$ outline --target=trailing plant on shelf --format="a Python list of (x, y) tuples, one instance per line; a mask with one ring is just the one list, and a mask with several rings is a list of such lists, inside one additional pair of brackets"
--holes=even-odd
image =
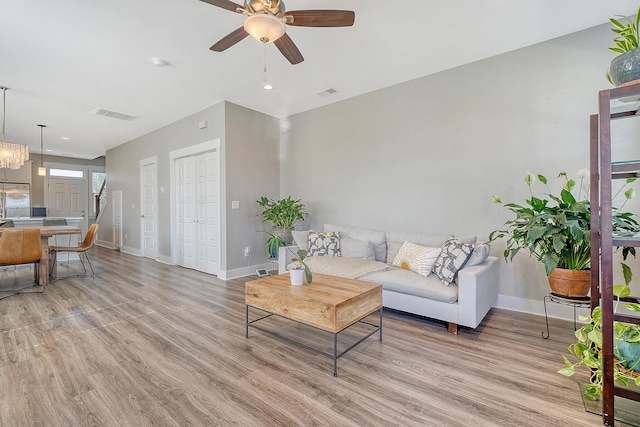
[[(590, 383), (585, 389), (585, 397), (590, 400), (595, 400), (602, 394), (603, 380), (603, 364), (602, 309), (598, 305), (593, 311), (590, 317), (586, 318), (581, 316), (581, 320), (586, 320), (587, 323), (575, 332), (577, 342), (570, 345), (567, 350), (572, 357), (578, 360), (574, 363), (563, 355), (565, 366), (557, 372), (566, 376), (572, 376), (578, 368), (584, 366), (590, 370)], [(640, 350), (640, 325), (614, 321), (613, 325), (615, 362), (614, 367), (614, 380), (625, 386), (632, 384), (640, 387), (640, 370), (638, 357)], [(616, 301), (614, 312), (618, 311), (621, 298), (629, 297), (630, 291), (629, 284), (632, 278), (632, 273), (629, 267), (623, 262), (622, 266), (625, 285), (617, 285), (612, 288)], [(635, 312), (640, 312), (640, 303), (623, 303), (624, 307)]]
[[(503, 203), (499, 197), (494, 195), (493, 200), (515, 214), (515, 218), (505, 222), (506, 228), (492, 231), (489, 236), (489, 241), (507, 237), (504, 259), (511, 262), (520, 250), (527, 249), (531, 256), (544, 264), (548, 277), (556, 267), (571, 270), (584, 270), (590, 268), (590, 205), (587, 197), (588, 171), (583, 169), (577, 173), (580, 178), (579, 192), (577, 198), (573, 193), (576, 187), (576, 181), (568, 178), (566, 172), (560, 172), (557, 177), (564, 180), (559, 196), (554, 195), (548, 185), (547, 178), (541, 174), (537, 175), (537, 180), (546, 187), (547, 192), (535, 197), (532, 187), (536, 181), (536, 175), (527, 172), (524, 181), (530, 191), (530, 198), (525, 200), (525, 205), (513, 203)], [(634, 214), (620, 210), (628, 200), (635, 196), (634, 188), (627, 188), (636, 178), (629, 178), (617, 194), (623, 193), (625, 201), (620, 208), (613, 208), (613, 228), (615, 233), (636, 233), (640, 228)], [(629, 253), (635, 255), (635, 247), (625, 247), (622, 254), (625, 258)]]

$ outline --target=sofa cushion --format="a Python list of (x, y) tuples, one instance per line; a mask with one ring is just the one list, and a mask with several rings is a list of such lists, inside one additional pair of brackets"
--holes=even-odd
[(441, 251), (433, 267), (433, 271), (438, 278), (446, 285), (449, 286), (454, 280), (457, 273), (467, 261), (474, 249), (474, 245), (469, 243), (464, 243), (455, 238), (451, 238), (444, 243)]
[(490, 252), (490, 245), (487, 243), (477, 243), (474, 247), (473, 251), (469, 258), (463, 267), (478, 265), (485, 261), (488, 257)]
[[(450, 235), (443, 235), (409, 232), (386, 232), (387, 248), (387, 262), (390, 263), (395, 259), (397, 252), (405, 240), (415, 244), (431, 247), (440, 247), (450, 238), (455, 237)], [(474, 235), (467, 235), (465, 236), (457, 236), (458, 240), (464, 243), (475, 243), (478, 238)]]
[(337, 257), (341, 256), (340, 247), (340, 241), (336, 232), (318, 232), (310, 230), (308, 234), (309, 241), (308, 246), (308, 256), (328, 256)]
[(455, 303), (458, 298), (458, 286), (454, 283), (450, 286), (444, 286), (440, 280), (435, 275), (431, 275), (427, 277), (422, 276), (410, 271), (398, 267), (390, 266), (388, 270), (367, 275), (359, 279), (364, 281), (381, 284), (384, 290), (393, 291), (425, 298), (432, 300), (448, 303)]
[(375, 260), (375, 255), (372, 243), (369, 241), (359, 240), (340, 236), (340, 246), (341, 256), (345, 258), (354, 258), (370, 260)]
[(341, 237), (347, 237), (358, 240), (369, 241), (372, 243), (376, 260), (378, 261), (385, 262), (387, 249), (385, 232), (362, 228), (336, 225), (324, 224), (324, 231), (337, 231)]
[(309, 230), (300, 231), (296, 230), (292, 230), (291, 232), (293, 239), (294, 244), (300, 249), (303, 249), (308, 250), (308, 236)]
[(441, 251), (440, 248), (422, 246), (405, 241), (399, 250), (393, 261), (393, 265), (412, 271), (426, 277), (431, 273), (434, 265)]

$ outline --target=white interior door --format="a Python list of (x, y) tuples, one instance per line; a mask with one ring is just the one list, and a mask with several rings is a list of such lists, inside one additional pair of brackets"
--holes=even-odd
[(219, 274), (219, 176), (218, 155), (217, 151), (201, 154), (177, 159), (175, 167), (176, 175), (177, 261), (179, 265), (213, 274)]
[(82, 230), (83, 236), (87, 231), (87, 217), (86, 212), (87, 204), (86, 200), (87, 188), (86, 179), (70, 178), (48, 177), (48, 210), (47, 215), (51, 217), (80, 217), (79, 226)]
[(112, 217), (113, 243), (115, 248), (120, 249), (122, 246), (122, 191), (113, 191), (111, 199), (112, 213)]
[(140, 172), (141, 180), (141, 240), (142, 256), (155, 259), (158, 255), (157, 242), (157, 165), (154, 159), (149, 159), (149, 161), (141, 161), (141, 168)]

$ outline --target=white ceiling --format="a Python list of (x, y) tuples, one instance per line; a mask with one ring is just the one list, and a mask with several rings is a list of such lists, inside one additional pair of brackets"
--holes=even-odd
[[(270, 92), (262, 90), (264, 46), (249, 37), (222, 53), (210, 52), (209, 46), (242, 25), (244, 16), (195, 0), (0, 0), (0, 84), (8, 87), (6, 98), (6, 140), (30, 144), (31, 153), (40, 153), (40, 122), (48, 125), (44, 132), (45, 147), (54, 154), (93, 159), (109, 149), (225, 100), (278, 117), (296, 113), (608, 22), (610, 16), (636, 14), (638, 2), (629, 0), (466, 0), (444, 1), (406, 0), (285, 0), (287, 10), (320, 9), (354, 9), (356, 16), (354, 27), (338, 28), (287, 27), (287, 31), (306, 60), (298, 65), (290, 65), (273, 45), (266, 45), (268, 76), (276, 88)], [(91, 114), (98, 107), (139, 116), (135, 121), (124, 121)], [(171, 64), (163, 68), (154, 67), (151, 58), (160, 58)], [(326, 98), (316, 93), (331, 87), (338, 92)]]

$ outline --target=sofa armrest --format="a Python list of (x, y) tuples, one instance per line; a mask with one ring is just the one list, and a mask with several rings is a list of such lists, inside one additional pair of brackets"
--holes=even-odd
[(482, 264), (464, 268), (458, 272), (458, 293), (459, 315), (459, 325), (467, 326), (474, 328), (478, 326), (497, 299), (499, 282), (498, 277), (499, 270), (498, 257), (489, 256)]
[(294, 245), (285, 247), (280, 247), (278, 255), (278, 274), (282, 274), (287, 272), (287, 266), (292, 262), (291, 260), (296, 252), (300, 249)]

